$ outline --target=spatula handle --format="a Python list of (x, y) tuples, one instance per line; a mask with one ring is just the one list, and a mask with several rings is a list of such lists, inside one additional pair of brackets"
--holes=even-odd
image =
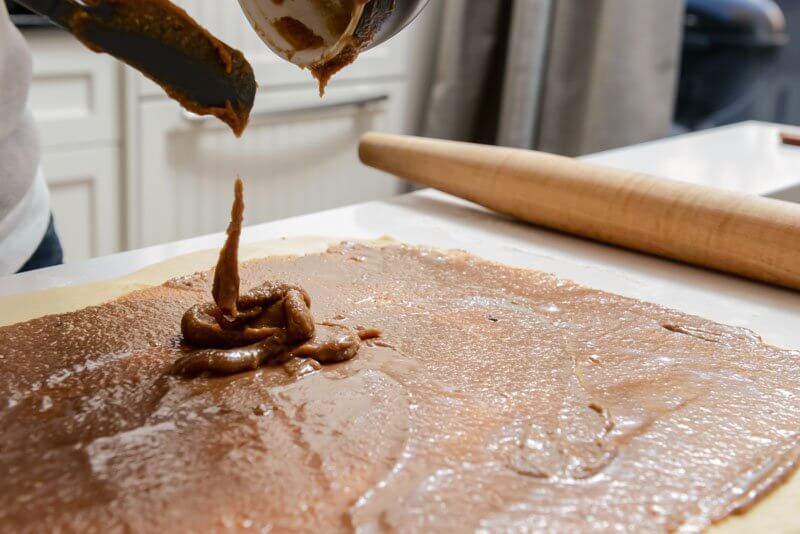
[(572, 159), (538, 152), (404, 136), (370, 133), (361, 139), (360, 156), (363, 163), (420, 184), (432, 187), (531, 223), (612, 244), (795, 289), (800, 289), (800, 205), (593, 165)]

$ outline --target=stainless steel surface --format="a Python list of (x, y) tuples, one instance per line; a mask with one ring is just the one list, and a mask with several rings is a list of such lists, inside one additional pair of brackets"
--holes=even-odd
[(53, 24), (44, 16), (37, 14), (26, 8), (18, 4), (13, 0), (5, 0), (5, 6), (8, 11), (11, 20), (14, 25), (20, 28), (30, 29), (35, 28), (52, 28)]
[(71, 16), (84, 7), (82, 3), (71, 0), (15, 0), (17, 4), (47, 19), (53, 23), (63, 27), (65, 23)]
[(430, 0), (372, 0), (367, 5), (356, 33), (364, 27), (370, 24), (370, 18), (380, 21), (374, 34), (371, 39), (367, 49), (374, 47), (386, 41), (401, 31), (413, 21), (428, 4)]

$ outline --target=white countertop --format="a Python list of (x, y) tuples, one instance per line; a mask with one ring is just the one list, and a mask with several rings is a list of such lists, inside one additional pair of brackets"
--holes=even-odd
[(595, 154), (581, 159), (604, 165), (747, 193), (800, 202), (800, 147), (785, 145), (781, 142), (779, 134), (783, 131), (800, 133), (800, 128), (753, 121), (741, 123)]
[[(428, 190), (382, 202), (373, 202), (245, 228), (242, 241), (248, 243), (293, 236), (331, 236), (354, 239), (370, 239), (388, 235), (400, 240), (443, 248), (457, 248), (504, 263), (547, 271), (592, 287), (653, 302), (728, 324), (751, 328), (771, 343), (787, 348), (800, 349), (800, 294), (580, 239), (515, 222), (445, 194)], [(731, 159), (736, 154), (748, 155), (735, 174), (736, 165), (725, 166), (726, 172), (740, 180), (751, 169), (784, 169), (789, 177), (793, 168), (800, 171), (800, 149), (786, 156), (788, 163), (772, 161), (775, 151), (767, 150), (767, 162), (754, 161), (765, 156), (755, 148), (773, 134), (763, 133), (772, 126), (749, 123), (739, 127), (743, 135), (730, 137), (731, 128), (708, 134), (697, 134), (593, 156), (586, 160), (662, 175), (677, 167), (652, 165), (670, 165), (679, 150), (683, 161), (688, 163), (676, 178), (706, 177), (713, 164), (703, 160), (703, 151), (691, 146), (724, 146)], [(0, 279), (0, 295), (14, 294), (117, 277), (181, 254), (220, 247), (223, 238), (222, 233)], [(710, 159), (723, 153), (710, 150)], [(666, 147), (662, 153), (656, 148), (660, 145)]]

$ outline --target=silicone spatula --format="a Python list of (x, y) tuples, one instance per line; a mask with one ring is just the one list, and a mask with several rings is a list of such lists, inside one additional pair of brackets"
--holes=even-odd
[(186, 109), (200, 115), (214, 115), (229, 125), (238, 136), (246, 127), (253, 104), (257, 87), (252, 68), (241, 53), (218, 40), (191, 18), (185, 11), (166, 0), (16, 0), (20, 4), (46, 17), (71, 33), (93, 51), (107, 53), (136, 69), (157, 83)]

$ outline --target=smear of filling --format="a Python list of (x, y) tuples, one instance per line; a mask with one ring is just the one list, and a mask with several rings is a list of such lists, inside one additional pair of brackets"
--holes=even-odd
[[(362, 51), (369, 47), (373, 40), (375, 35), (390, 14), (387, 10), (373, 9), (365, 9), (354, 34), (348, 38), (348, 42), (336, 56), (324, 62), (314, 65), (310, 68), (311, 74), (318, 80), (320, 96), (324, 95), (326, 87), (333, 76), (354, 62)], [(332, 27), (341, 27), (343, 23), (342, 17), (330, 15), (327, 19)], [(372, 0), (354, 0), (352, 10), (359, 5), (367, 4)], [(332, 9), (328, 11), (335, 13)]]
[[(239, 296), (234, 318), (209, 301), (216, 273), (198, 273), (95, 307), (0, 329), (0, 531), (84, 531), (97, 524), (110, 531), (521, 532), (540, 531), (695, 532), (753, 505), (795, 474), (800, 450), (800, 352), (769, 347), (752, 333), (639, 301), (589, 289), (540, 272), (512, 268), (465, 255), (415, 247), (342, 245), (323, 253), (294, 258), (272, 258), (240, 264), (241, 288), (259, 288)], [(381, 339), (361, 342), (357, 357), (332, 366), (318, 363), (348, 355), (336, 342), (326, 351), (319, 342), (359, 330), (360, 325), (382, 329)], [(208, 368), (252, 369), (263, 354), (275, 352), (288, 362), (227, 376), (202, 375)], [(186, 373), (202, 373), (190, 381), (167, 374), (176, 360), (196, 352), (205, 356), (183, 361)], [(186, 330), (200, 348), (187, 351), (179, 326), (182, 316), (195, 324)], [(314, 298), (314, 337), (301, 342), (311, 331), (308, 294)]]
[[(355, 61), (361, 51), (368, 47), (374, 36), (389, 14), (387, 10), (365, 10), (353, 34), (345, 35), (351, 20), (361, 5), (367, 4), (370, 0), (310, 0), (310, 4), (322, 19), (330, 35), (341, 35), (346, 41), (340, 52), (334, 57), (309, 67), (312, 74), (318, 81), (320, 96), (324, 95), (326, 87), (332, 76)], [(293, 49), (286, 52), (290, 59), (295, 52), (324, 46), (324, 39), (300, 21), (292, 17), (284, 16), (272, 21), (273, 26)]]
[(358, 4), (365, 4), (367, 0), (308, 0), (308, 3), (312, 5), (317, 13), (321, 16), (324, 21), (329, 33), (333, 35), (339, 35), (344, 33), (350, 24), (353, 13)]
[(361, 340), (380, 336), (380, 332), (373, 329), (360, 331), (341, 324), (327, 323), (316, 325), (310, 309), (311, 298), (300, 286), (270, 282), (263, 283), (244, 295), (240, 295), (238, 249), (244, 215), (243, 182), (238, 178), (235, 183), (234, 198), (226, 241), (221, 250), (214, 274), (212, 289), (213, 302), (195, 305), (186, 311), (181, 322), (182, 339), (192, 350), (177, 360), (172, 369), (173, 374), (194, 376), (206, 373), (221, 375), (228, 375), (256, 369), (265, 364), (285, 364), (293, 361), (291, 369), (301, 369), (296, 360), (312, 359), (321, 364), (342, 362), (353, 358), (358, 352)]
[(355, 42), (351, 42), (345, 46), (341, 52), (333, 58), (325, 62), (310, 67), (311, 73), (318, 82), (320, 96), (324, 96), (328, 84), (334, 75), (353, 63), (358, 57), (361, 51), (362, 46)]
[(299, 51), (316, 48), (324, 45), (324, 39), (315, 33), (298, 19), (288, 17), (282, 17), (274, 21), (273, 24), (282, 37), (293, 47), (295, 51)]

